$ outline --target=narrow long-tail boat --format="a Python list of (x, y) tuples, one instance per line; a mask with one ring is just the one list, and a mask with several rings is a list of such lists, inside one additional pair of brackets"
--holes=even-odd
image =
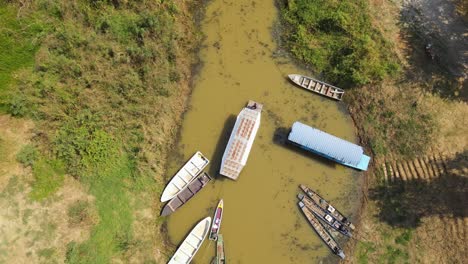
[(207, 217), (200, 221), (191, 231), (185, 239), (181, 244), (173, 256), (167, 264), (186, 264), (190, 263), (192, 259), (195, 255), (202, 244), (208, 233), (211, 221), (211, 217)]
[(222, 198), (219, 202), (214, 215), (212, 224), (209, 237), (210, 240), (217, 240), (221, 225), (222, 218), (223, 212), (223, 201)]
[(350, 237), (352, 236), (349, 230), (348, 231), (348, 226), (345, 225), (336, 219), (320, 207), (314, 202), (310, 199), (306, 197), (302, 194), (298, 194), (298, 199), (304, 203), (306, 207), (314, 213), (317, 217), (337, 231), (346, 236)]
[(354, 230), (355, 226), (340, 212), (314, 191), (306, 186), (302, 184), (301, 183), (300, 187), (307, 195), (310, 198), (319, 206), (334, 217), (336, 219), (342, 223), (347, 226), (352, 230)]
[(305, 89), (322, 95), (336, 100), (342, 100), (343, 94), (344, 94), (344, 90), (313, 78), (297, 74), (290, 74), (288, 76), (292, 82), (301, 87)]
[(305, 216), (310, 224), (325, 244), (329, 247), (332, 252), (338, 256), (343, 259), (345, 258), (345, 254), (344, 254), (342, 249), (330, 234), (320, 222), (309, 209), (307, 209), (303, 202), (299, 201), (298, 204), (302, 211)]
[(205, 171), (195, 179), (175, 197), (166, 204), (162, 211), (161, 216), (166, 216), (172, 213), (177, 209), (183, 205), (189, 200), (204, 187), (207, 185), (211, 178)]
[(219, 234), (218, 236), (216, 248), (216, 256), (213, 261), (212, 263), (215, 264), (225, 264), (226, 262), (225, 258), (224, 245), (223, 238), (222, 234)]

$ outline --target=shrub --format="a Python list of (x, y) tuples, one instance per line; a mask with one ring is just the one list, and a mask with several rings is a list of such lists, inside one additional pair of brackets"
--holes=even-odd
[(288, 1), (279, 0), (281, 7), (282, 18), (287, 24), (284, 36), (285, 41), (292, 54), (302, 61), (311, 65), (320, 73), (324, 74), (326, 79), (343, 87), (351, 87), (365, 84), (382, 79), (387, 76), (396, 74), (399, 70), (398, 62), (391, 49), (391, 45), (372, 26), (368, 12), (369, 12), (366, 0), (347, 1), (301, 0)]
[(38, 151), (33, 145), (29, 144), (27, 145), (26, 145), (21, 149), (17, 155), (17, 161), (21, 163), (25, 166), (32, 166), (37, 159), (39, 154)]

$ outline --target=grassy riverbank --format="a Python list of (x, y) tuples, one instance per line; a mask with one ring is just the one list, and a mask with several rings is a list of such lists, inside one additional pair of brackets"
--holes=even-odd
[[(293, 56), (310, 68), (319, 78), (347, 89), (344, 99), (356, 125), (361, 143), (373, 154), (373, 167), (364, 175), (367, 179), (364, 188), (365, 197), (357, 235), (358, 242), (353, 241), (346, 246), (355, 252), (348, 262), (353, 263), (398, 263), (434, 261), (453, 263), (462, 260), (462, 254), (453, 251), (444, 245), (462, 243), (456, 232), (446, 232), (453, 229), (463, 233), (466, 210), (460, 207), (465, 194), (461, 191), (466, 181), (466, 177), (461, 177), (467, 166), (460, 162), (466, 154), (467, 130), (462, 124), (468, 111), (467, 105), (458, 98), (463, 81), (447, 69), (456, 64), (445, 59), (430, 61), (420, 49), (426, 44), (421, 36), (429, 33), (421, 31), (421, 20), (406, 21), (404, 16), (413, 6), (391, 1), (325, 1), (279, 0), (282, 25), (282, 38), (283, 48), (290, 50)], [(442, 257), (447, 250), (451, 250), (450, 259)], [(433, 209), (425, 203), (432, 200)], [(449, 44), (437, 43), (442, 47)]]
[[(87, 202), (76, 201), (70, 205), (68, 217), (75, 227), (81, 228), (84, 237), (59, 246), (52, 251), (32, 246), (20, 256), (5, 256), (10, 261), (16, 258), (34, 262), (46, 258), (51, 262), (84, 263), (107, 263), (113, 261), (146, 263), (166, 261), (164, 235), (161, 231), (163, 221), (156, 220), (160, 206), (157, 197), (162, 189), (167, 152), (173, 141), (190, 92), (191, 68), (195, 60), (195, 50), (200, 38), (194, 26), (194, 11), (196, 3), (176, 3), (171, 1), (135, 2), (113, 1), (86, 1), (60, 2), (43, 0), (34, 2), (1, 2), (0, 17), (7, 27), (0, 29), (1, 48), (3, 52), (0, 58), (1, 71), (0, 104), (3, 112), (18, 118), (34, 120), (34, 129), (29, 143), (19, 151), (18, 160), (31, 169), (32, 176), (28, 204), (40, 203), (46, 208), (58, 203), (56, 192), (68, 188), (68, 176), (76, 179), (94, 198)], [(63, 226), (59, 223), (68, 219), (50, 219), (48, 225)], [(61, 235), (53, 231), (48, 240)], [(18, 205), (19, 217), (24, 210)], [(9, 175), (10, 179), (19, 179)]]

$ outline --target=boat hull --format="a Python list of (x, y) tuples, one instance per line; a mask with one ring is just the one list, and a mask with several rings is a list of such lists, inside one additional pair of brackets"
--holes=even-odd
[(170, 200), (176, 196), (191, 182), (198, 176), (209, 163), (209, 160), (199, 151), (197, 151), (178, 172), (171, 179), (166, 186), (161, 196), (161, 202), (165, 202)]
[(200, 175), (175, 197), (167, 203), (164, 207), (162, 211), (161, 216), (166, 216), (172, 213), (179, 208), (185, 204), (196, 194), (207, 185), (211, 178), (205, 171), (204, 173)]
[(324, 82), (317, 80), (313, 78), (297, 74), (290, 74), (288, 76), (291, 81), (298, 86), (307, 90), (336, 100), (341, 101), (344, 94), (344, 90)]
[(338, 232), (345, 236), (350, 237), (352, 236), (346, 225), (336, 219), (335, 218), (320, 207), (313, 201), (302, 194), (298, 194), (297, 198), (298, 196), (299, 201), (303, 202), (308, 209), (317, 217), (329, 226)]
[(347, 226), (352, 230), (355, 228), (353, 224), (342, 213), (330, 204), (324, 199), (319, 195), (311, 189), (306, 186), (302, 184), (300, 184), (300, 188), (314, 203), (325, 211), (327, 212), (343, 224)]
[(173, 256), (169, 261), (168, 264), (189, 264), (201, 246), (206, 237), (208, 233), (211, 222), (211, 217), (207, 217), (202, 220), (194, 227), (181, 244)]
[(247, 105), (240, 113), (237, 117), (236, 122), (232, 131), (223, 156), (220, 170), (220, 174), (231, 179), (236, 180), (246, 163), (256, 135), (260, 125), (262, 107), (262, 104), (253, 101), (249, 101)]
[(221, 225), (224, 204), (222, 199), (221, 199), (215, 211), (212, 224), (210, 231), (209, 239), (212, 240), (217, 240)]
[(329, 248), (332, 252), (344, 260), (345, 256), (343, 251), (341, 248), (330, 234), (320, 222), (314, 215), (313, 213), (308, 210), (304, 204), (300, 201), (299, 200), (298, 205), (311, 226), (322, 240)]

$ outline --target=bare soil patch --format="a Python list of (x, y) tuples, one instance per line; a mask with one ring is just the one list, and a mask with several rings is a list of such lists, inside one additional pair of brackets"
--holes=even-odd
[(16, 155), (23, 146), (29, 143), (32, 133), (33, 125), (31, 121), (13, 118), (2, 114), (0, 118), (1, 152), (0, 165), (1, 169), (0, 178), (0, 263), (64, 263), (67, 243), (73, 241), (79, 242), (87, 239), (92, 222), (75, 225), (70, 225), (67, 213), (69, 206), (78, 200), (93, 201), (93, 197), (87, 195), (80, 183), (70, 177), (66, 177), (63, 187), (52, 197), (42, 202), (32, 201), (29, 196), (31, 190), (30, 183), (34, 180), (30, 169), (24, 167), (16, 161)]

